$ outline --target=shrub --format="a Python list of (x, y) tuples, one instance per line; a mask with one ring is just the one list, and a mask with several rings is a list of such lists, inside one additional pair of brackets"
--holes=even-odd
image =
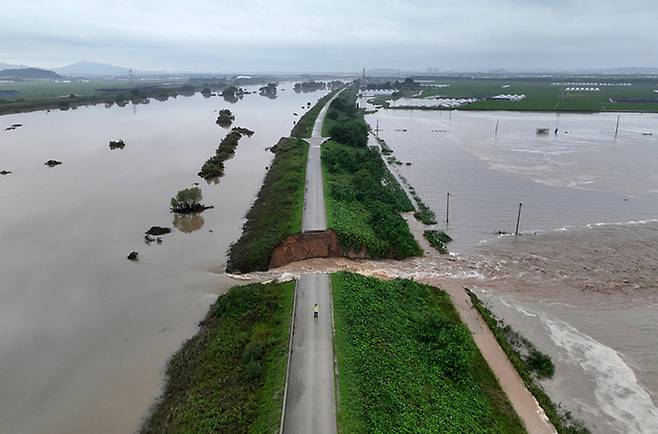
[(426, 230), (423, 235), (427, 239), (431, 246), (435, 248), (438, 252), (443, 254), (448, 253), (447, 244), (452, 241), (452, 238), (443, 231), (431, 230)]
[(190, 208), (200, 204), (202, 197), (202, 192), (200, 188), (196, 187), (192, 187), (181, 190), (177, 193), (175, 197), (171, 198), (171, 209), (186, 208)]
[(541, 352), (534, 348), (532, 348), (529, 353), (525, 360), (525, 361), (530, 369), (535, 372), (538, 378), (552, 378), (555, 371), (555, 367), (550, 357), (546, 354)]
[(350, 121), (348, 122), (343, 122), (335, 125), (330, 129), (329, 133), (333, 140), (348, 145), (358, 147), (363, 147), (367, 146), (368, 140), (368, 132), (367, 127), (363, 122), (355, 121)]

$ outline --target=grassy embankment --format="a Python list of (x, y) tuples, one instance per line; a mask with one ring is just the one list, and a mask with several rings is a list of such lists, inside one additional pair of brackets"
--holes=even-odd
[(196, 336), (186, 342), (170, 361), (167, 370), (167, 384), (163, 395), (142, 427), (141, 433), (278, 433), (286, 371), (294, 289), (294, 282), (283, 283), (257, 284), (233, 288), (212, 306)]
[[(421, 97), (442, 96), (450, 98), (463, 98), (470, 97), (487, 98), (502, 94), (525, 94), (527, 98), (521, 101), (485, 100), (463, 106), (459, 110), (486, 110), (596, 112), (607, 111), (658, 112), (658, 102), (644, 102), (640, 100), (658, 99), (658, 94), (653, 92), (656, 88), (655, 80), (644, 79), (635, 77), (625, 77), (613, 78), (600, 76), (586, 78), (580, 77), (529, 79), (516, 78), (506, 79), (463, 79), (449, 78), (436, 80), (437, 84), (449, 85), (446, 87), (423, 87)], [(583, 85), (571, 87), (599, 87), (600, 92), (565, 92), (566, 85), (558, 86), (550, 84), (554, 82), (601, 83), (629, 82), (632, 86), (611, 86)], [(418, 91), (404, 91), (399, 93), (399, 97), (409, 97)], [(374, 102), (380, 104), (385, 101), (386, 97), (376, 97)], [(618, 99), (636, 100), (625, 102), (610, 102)]]
[(414, 207), (394, 177), (387, 168), (378, 150), (374, 147), (367, 147), (368, 131), (361, 111), (355, 107), (356, 99), (355, 87), (344, 91), (332, 102), (327, 114), (330, 127), (328, 133), (333, 139), (322, 146), (322, 156), (325, 200), (327, 211), (328, 227), (336, 232), (342, 248), (358, 251), (365, 246), (369, 254), (373, 258), (391, 257), (399, 259), (423, 254), (400, 213), (414, 211)]
[(306, 170), (309, 146), (307, 142), (298, 138), (282, 138), (274, 148), (275, 157), (254, 204), (248, 213), (241, 238), (231, 245), (228, 253), (227, 272), (247, 272), (268, 269), (271, 254), (274, 248), (288, 236), (301, 231)]
[(323, 97), (310, 109), (302, 116), (292, 129), (291, 134), (292, 137), (308, 138), (311, 137), (314, 125), (319, 114), (322, 109), (326, 104), (339, 90), (334, 90)]
[(462, 324), (449, 296), (441, 290), (407, 280), (384, 281), (344, 272), (332, 275), (332, 290), (334, 299), (335, 347), (338, 369), (337, 419), (340, 433), (379, 433), (404, 432), (427, 433), (524, 433), (524, 428), (492, 372), (479, 352), (466, 327)]
[[(410, 185), (405, 178), (400, 175), (402, 182), (407, 186), (410, 193), (416, 203), (417, 209), (414, 214), (414, 217), (419, 221), (427, 225), (433, 225), (437, 223), (436, 216), (433, 210), (423, 202), (421, 198), (417, 193), (413, 186)], [(381, 137), (373, 136), (379, 145), (382, 155), (384, 155), (389, 164), (401, 165), (402, 164), (394, 155), (393, 151)]]
[(558, 405), (554, 404), (537, 381), (539, 379), (552, 377), (555, 368), (549, 356), (538, 351), (532, 343), (499, 320), (481, 301), (472, 291), (466, 290), (474, 306), (485, 320), (488, 326), (495, 336), (499, 344), (517, 370), (529, 391), (533, 394), (558, 432), (562, 434), (588, 434), (589, 431), (582, 422), (573, 418), (570, 412), (564, 410)]

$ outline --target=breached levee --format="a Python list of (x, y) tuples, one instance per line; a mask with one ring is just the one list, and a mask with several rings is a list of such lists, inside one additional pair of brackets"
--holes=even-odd
[(299, 261), (316, 258), (332, 258), (343, 257), (351, 259), (365, 259), (369, 258), (368, 251), (364, 248), (357, 250), (350, 249), (346, 250), (340, 247), (337, 235), (334, 231), (330, 230), (324, 231), (309, 231), (289, 236), (273, 250), (270, 260), (270, 268), (278, 268)]

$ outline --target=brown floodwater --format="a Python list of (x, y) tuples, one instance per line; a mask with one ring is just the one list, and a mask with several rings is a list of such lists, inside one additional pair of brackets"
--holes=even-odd
[[(0, 433), (133, 432), (160, 392), (166, 360), (194, 331), (210, 304), (235, 281), (222, 274), (228, 246), (239, 237), (245, 215), (259, 189), (273, 154), (265, 149), (289, 133), (304, 104), (317, 101), (326, 91), (302, 94), (281, 90), (276, 101), (253, 94), (232, 105), (218, 97), (206, 99), (198, 95), (124, 108), (96, 106), (68, 110), (0, 116), (0, 125), (24, 124), (20, 129), (0, 132), (0, 169), (14, 172), (0, 177), (0, 400)], [(226, 175), (216, 184), (208, 184), (195, 175), (228, 131), (215, 124), (217, 110), (228, 107), (236, 115), (234, 125), (255, 130), (253, 137), (241, 139), (234, 158), (226, 161)], [(215, 206), (199, 216), (174, 217), (169, 211), (169, 201), (176, 191), (199, 182), (206, 204)], [(162, 236), (163, 243), (144, 244), (144, 232), (153, 225), (172, 227), (173, 233)], [(109, 150), (109, 140), (122, 138), (126, 144), (124, 150)], [(139, 262), (133, 263), (125, 258), (132, 250), (139, 251)], [(53, 169), (43, 164), (50, 158), (64, 162)]]
[[(617, 113), (587, 114), (382, 110), (367, 116), (368, 122), (390, 146), (399, 160), (412, 164), (393, 167), (395, 174), (407, 180), (442, 221), (445, 217), (447, 191), (451, 193), (449, 226), (444, 221), (436, 225), (456, 238), (450, 246), (454, 261), (420, 259), (405, 262), (403, 266), (389, 264), (408, 277), (432, 276), (458, 279), (476, 290), (488, 302), (494, 312), (552, 356), (557, 366), (555, 378), (545, 383), (550, 395), (599, 433), (658, 433), (658, 194), (658, 114), (621, 114), (619, 133), (615, 136)], [(497, 231), (514, 232), (519, 203), (523, 202), (519, 237), (497, 235)], [(368, 273), (384, 275), (391, 272), (380, 264), (362, 264)], [(535, 128), (550, 128), (549, 136), (537, 136)]]

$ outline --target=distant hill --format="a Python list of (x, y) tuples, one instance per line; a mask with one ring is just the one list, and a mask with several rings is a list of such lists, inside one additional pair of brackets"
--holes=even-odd
[(125, 76), (129, 75), (129, 68), (115, 66), (108, 64), (89, 62), (80, 62), (58, 68), (53, 68), (56, 72), (62, 75), (75, 76)]
[(0, 78), (5, 79), (55, 79), (62, 77), (56, 73), (52, 71), (34, 68), (28, 68), (8, 69), (0, 70)]
[(29, 66), (23, 65), (8, 64), (6, 63), (0, 62), (0, 70), (13, 69), (19, 69), (26, 68)]

